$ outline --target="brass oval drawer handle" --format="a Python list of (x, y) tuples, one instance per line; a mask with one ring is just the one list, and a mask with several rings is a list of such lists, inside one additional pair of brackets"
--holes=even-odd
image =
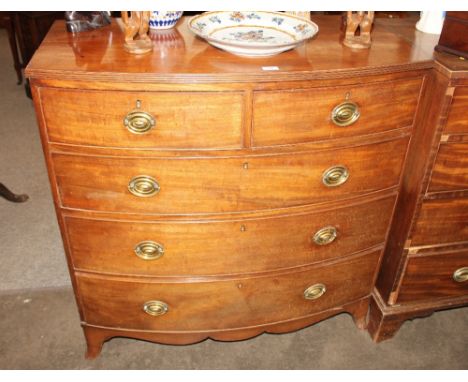
[(154, 260), (158, 259), (163, 256), (164, 252), (164, 247), (160, 244), (153, 241), (142, 241), (135, 246), (134, 251), (137, 256), (144, 260)]
[(155, 118), (149, 113), (144, 111), (139, 110), (135, 110), (128, 113), (124, 119), (123, 123), (126, 128), (131, 132), (135, 134), (143, 134), (148, 132), (155, 126), (156, 122)]
[(167, 304), (161, 301), (156, 300), (152, 300), (144, 303), (143, 308), (144, 312), (152, 316), (158, 316), (163, 315), (167, 313), (169, 309)]
[(308, 287), (304, 292), (304, 298), (308, 300), (315, 300), (323, 296), (326, 291), (326, 286), (323, 284), (319, 283)]
[(160, 187), (157, 181), (153, 177), (145, 175), (140, 175), (131, 179), (128, 185), (128, 190), (134, 195), (140, 197), (150, 197), (158, 193), (160, 189)]
[(326, 245), (331, 243), (336, 239), (337, 235), (337, 231), (335, 227), (331, 226), (327, 226), (320, 229), (314, 234), (313, 239), (314, 243), (318, 245)]
[(360, 111), (358, 106), (355, 102), (346, 101), (336, 106), (333, 110), (332, 109), (331, 118), (334, 124), (340, 127), (345, 127), (350, 125), (354, 123), (359, 119), (360, 115)]
[(346, 182), (349, 177), (349, 171), (346, 166), (340, 165), (330, 167), (330, 168), (324, 171), (322, 175), (322, 180), (325, 186), (330, 187), (335, 187), (340, 185)]
[(468, 281), (468, 267), (461, 267), (463, 268), (458, 269), (453, 273), (453, 277), (454, 281), (459, 282), (464, 282)]

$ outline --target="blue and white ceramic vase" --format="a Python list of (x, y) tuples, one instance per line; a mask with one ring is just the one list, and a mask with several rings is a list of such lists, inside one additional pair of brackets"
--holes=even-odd
[(182, 15), (184, 11), (152, 11), (151, 14), (149, 24), (150, 29), (157, 29), (157, 30), (173, 28)]

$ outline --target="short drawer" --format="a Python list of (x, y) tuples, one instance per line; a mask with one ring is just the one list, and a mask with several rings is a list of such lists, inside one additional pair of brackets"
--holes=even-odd
[(65, 217), (68, 239), (75, 269), (107, 273), (152, 276), (171, 275), (175, 276), (227, 274), (268, 271), (304, 265), (346, 255), (384, 243), (388, 224), (393, 210), (394, 196), (352, 206), (286, 216), (230, 221), (133, 222), (93, 220), (83, 219), (69, 216)]
[(52, 154), (53, 162), (62, 206), (90, 210), (171, 214), (214, 213), (260, 210), (317, 203), (360, 195), (365, 193), (397, 186), (408, 139), (404, 138), (372, 145), (325, 151), (261, 156), (197, 158), (137, 158), (97, 157), (61, 154)]
[(466, 295), (468, 298), (468, 250), (464, 251), (421, 256), (410, 258), (403, 278), (397, 302), (407, 302), (423, 300), (432, 300), (436, 298), (453, 297)]
[(468, 241), (468, 198), (457, 198), (451, 199), (428, 200), (423, 202), (419, 217), (414, 230), (411, 243), (412, 246), (441, 244), (446, 243)]
[(468, 86), (462, 86), (455, 89), (455, 90), (446, 125), (444, 129), (444, 133), (449, 134), (468, 134), (468, 121), (467, 117), (468, 103)]
[(50, 142), (108, 147), (189, 149), (196, 148), (204, 149), (213, 148), (240, 148), (242, 143), (243, 95), (239, 92), (141, 92), (74, 90), (51, 88), (40, 88), (41, 103)]
[(437, 155), (430, 182), (428, 192), (451, 191), (468, 189), (468, 143), (446, 143), (441, 145)]
[(121, 328), (164, 331), (190, 331), (231, 329), (277, 322), (301, 317), (342, 305), (366, 296), (370, 293), (378, 262), (380, 251), (330, 265), (316, 266), (290, 272), (260, 277), (231, 279), (220, 281), (202, 281), (187, 283), (187, 281), (159, 282), (155, 279), (104, 278), (84, 273), (77, 273), (77, 282), (86, 324)]
[[(421, 78), (389, 82), (375, 83), (329, 88), (318, 88), (283, 91), (259, 91), (254, 93), (253, 110), (253, 145), (259, 146), (282, 145), (370, 134), (408, 126), (412, 125), (419, 97), (422, 82)], [(332, 113), (335, 109), (345, 122), (349, 116), (352, 120), (352, 109), (345, 107), (334, 109), (339, 105), (348, 101), (357, 105), (359, 115), (356, 121), (348, 126), (339, 126), (333, 122)]]

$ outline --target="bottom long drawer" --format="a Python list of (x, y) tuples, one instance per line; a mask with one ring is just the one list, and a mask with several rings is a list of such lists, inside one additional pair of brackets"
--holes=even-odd
[(176, 331), (191, 331), (232, 329), (278, 322), (305, 316), (348, 303), (368, 295), (371, 290), (381, 250), (329, 264), (312, 266), (293, 271), (250, 278), (241, 278), (216, 281), (167, 281), (161, 282), (156, 279), (142, 279), (110, 277), (103, 277), (86, 273), (77, 273), (77, 282), (86, 323), (93, 325), (141, 330)]

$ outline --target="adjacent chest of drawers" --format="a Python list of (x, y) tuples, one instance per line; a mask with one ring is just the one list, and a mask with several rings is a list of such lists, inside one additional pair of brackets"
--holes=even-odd
[[(379, 341), (392, 337), (405, 320), (430, 314), (434, 311), (466, 305), (468, 301), (468, 121), (466, 114), (468, 107), (468, 65), (453, 56), (439, 53), (436, 64), (436, 74), (432, 85), (434, 98), (429, 106), (428, 116), (431, 122), (426, 125), (426, 130), (420, 130), (421, 137), (416, 136), (419, 149), (411, 152), (407, 163), (406, 178), (397, 207), (397, 211), (385, 253), (384, 263), (374, 292), (370, 315), (369, 331), (375, 340)], [(411, 173), (411, 167), (420, 165), (421, 171)]]
[[(384, 43), (375, 43), (376, 56), (349, 51), (338, 43), (339, 19), (324, 17), (319, 39), (275, 58), (250, 61), (221, 52), (188, 34), (183, 23), (177, 34), (184, 47), (169, 55), (157, 44), (152, 56), (130, 57), (119, 43), (122, 34), (116, 25), (71, 39), (57, 22), (28, 68), (58, 217), (90, 357), (98, 356), (103, 342), (117, 335), (173, 344), (188, 344), (208, 338), (223, 340), (245, 339), (263, 332), (279, 333), (295, 330), (342, 312), (351, 313), (359, 327), (365, 327), (370, 301), (402, 181), (411, 138), (423, 127), (425, 107), (430, 100), (431, 61), (426, 54), (416, 58), (409, 44), (384, 30), (374, 32)], [(452, 187), (459, 179), (439, 180), (434, 170), (434, 187)], [(266, 66), (278, 66), (278, 73), (262, 70)]]

